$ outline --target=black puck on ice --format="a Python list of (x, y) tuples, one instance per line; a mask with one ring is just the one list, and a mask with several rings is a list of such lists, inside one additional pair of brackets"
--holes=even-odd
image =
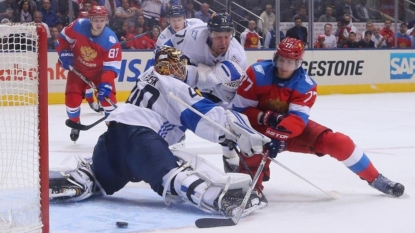
[(120, 228), (127, 228), (128, 227), (128, 223), (126, 222), (118, 221), (117, 223), (116, 221), (116, 226)]

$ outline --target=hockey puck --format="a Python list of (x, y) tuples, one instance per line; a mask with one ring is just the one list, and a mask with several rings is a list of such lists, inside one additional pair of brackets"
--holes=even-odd
[(128, 223), (127, 222), (123, 222), (119, 221), (117, 223), (116, 221), (116, 226), (120, 228), (127, 228), (128, 227)]

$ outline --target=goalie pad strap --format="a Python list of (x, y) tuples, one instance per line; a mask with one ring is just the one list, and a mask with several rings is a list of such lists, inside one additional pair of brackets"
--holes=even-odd
[(170, 191), (172, 195), (178, 196), (178, 194), (175, 189), (174, 184), (174, 183), (176, 176), (172, 179), (171, 178), (170, 185)]
[(195, 194), (195, 192), (194, 192), (196, 187), (205, 182), (204, 180), (200, 179), (199, 179), (195, 181), (187, 188), (187, 191), (185, 186), (182, 186), (181, 189), (183, 192), (186, 192), (186, 197), (187, 195), (188, 201), (189, 199), (192, 203), (197, 205), (198, 204), (194, 202), (191, 196), (193, 194)]

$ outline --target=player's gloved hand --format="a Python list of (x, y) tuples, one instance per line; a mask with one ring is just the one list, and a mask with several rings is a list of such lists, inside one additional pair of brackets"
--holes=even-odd
[(249, 123), (247, 116), (231, 110), (226, 110), (226, 115), (227, 121), (226, 128), (234, 134), (232, 135), (225, 134), (224, 139), (226, 139), (237, 143), (242, 153), (249, 157), (255, 154), (259, 154), (263, 152), (263, 146), (271, 141), (271, 139), (254, 130)]
[(273, 127), (268, 127), (265, 133), (265, 135), (271, 138), (271, 142), (269, 144), (265, 145), (269, 152), (269, 157), (274, 158), (278, 155), (277, 154), (285, 150), (287, 145), (286, 143), (290, 136), (291, 136), (291, 132), (286, 130), (282, 127), (277, 128), (277, 129)]
[(105, 101), (105, 99), (110, 97), (111, 92), (113, 88), (110, 83), (106, 82), (105, 82), (98, 84), (98, 99), (101, 101)]
[(62, 68), (64, 68), (66, 70), (70, 70), (70, 66), (73, 66), (74, 64), (74, 54), (69, 50), (62, 50), (59, 54), (59, 60)]
[(260, 119), (260, 123), (263, 125), (268, 126), (275, 127), (284, 119), (284, 115), (273, 111), (268, 110), (268, 111), (263, 112), (263, 114)]

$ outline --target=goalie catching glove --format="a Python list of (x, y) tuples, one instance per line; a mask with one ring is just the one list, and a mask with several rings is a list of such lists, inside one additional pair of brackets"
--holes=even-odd
[(244, 115), (234, 111), (226, 110), (226, 114), (227, 120), (226, 128), (234, 134), (231, 135), (225, 134), (223, 141), (228, 140), (232, 141), (237, 143), (242, 153), (249, 157), (257, 154), (261, 154), (263, 151), (263, 146), (271, 141), (271, 139), (258, 132), (252, 128), (247, 117)]

